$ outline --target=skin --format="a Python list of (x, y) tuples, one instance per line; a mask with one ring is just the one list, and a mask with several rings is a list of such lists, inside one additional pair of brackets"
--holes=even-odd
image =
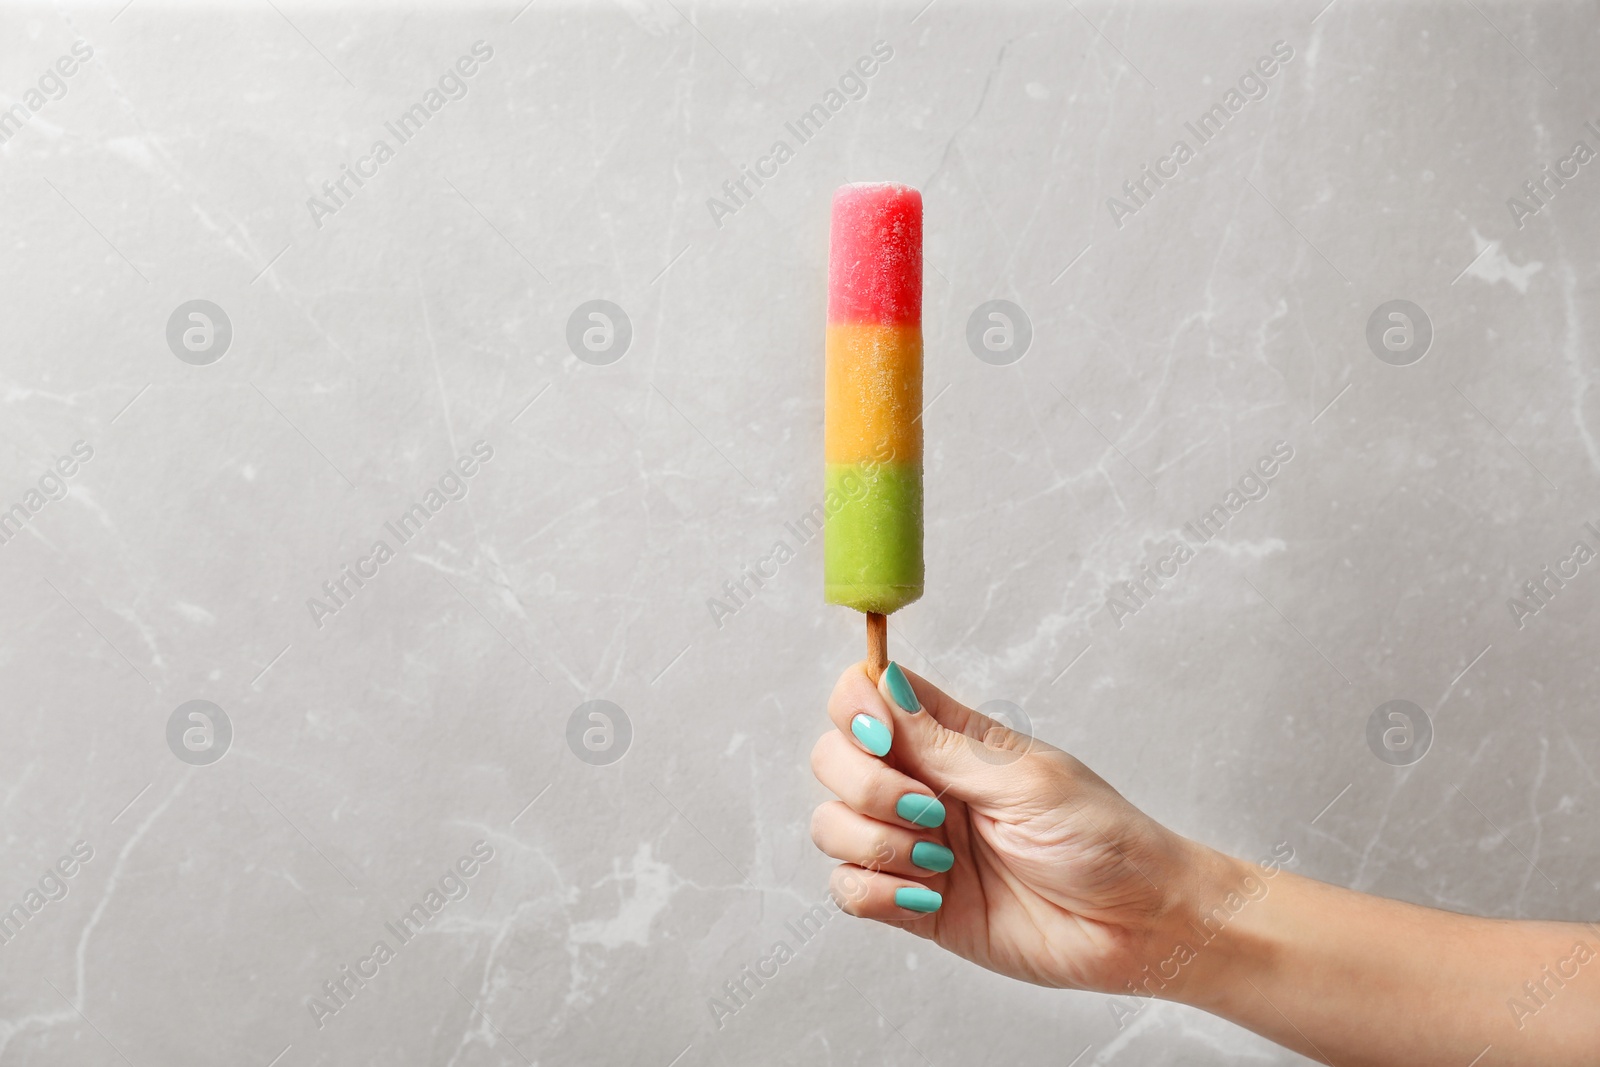
[[(905, 671), (924, 710), (907, 713), (856, 664), (843, 673), (828, 703), (833, 727), (818, 740), (811, 758), (817, 780), (840, 798), (815, 809), (811, 835), (821, 851), (842, 862), (831, 877), (832, 892), (846, 913), (898, 926), (986, 968), (1036, 985), (1177, 1000), (1221, 1016), (1320, 1062), (1347, 1067), (1454, 1067), (1531, 1064), (1565, 1067), (1600, 1062), (1600, 924), (1483, 919), (1370, 896), (1234, 858), (1177, 834), (1149, 818), (1072, 755), (995, 723)], [(895, 802), (906, 793), (937, 796), (948, 812), (938, 828), (921, 828), (896, 815)], [(851, 732), (851, 720), (862, 713), (887, 725), (893, 738), (888, 756), (874, 757)], [(931, 874), (909, 860), (917, 840), (946, 845), (956, 856), (951, 871)], [(927, 915), (896, 906), (894, 890), (921, 885), (942, 894), (942, 906)]]

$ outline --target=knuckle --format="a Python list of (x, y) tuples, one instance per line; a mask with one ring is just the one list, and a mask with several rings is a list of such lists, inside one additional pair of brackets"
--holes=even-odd
[(1060, 787), (1070, 790), (1081, 788), (1086, 782), (1083, 772), (1087, 770), (1082, 764), (1064, 753), (1052, 749), (1030, 750), (1029, 755), (1034, 757), (1026, 761), (1031, 771), (1047, 784), (1052, 782)]
[(868, 678), (861, 664), (857, 663), (843, 672), (829, 698), (828, 709), (830, 717), (837, 723), (848, 723), (856, 714), (867, 713), (882, 718), (881, 703), (875, 686)]
[(885, 772), (875, 773), (861, 785), (860, 808), (861, 813), (875, 818), (884, 813), (893, 812), (900, 794), (911, 790), (901, 788), (904, 783)]
[(927, 750), (933, 758), (943, 764), (949, 764), (967, 755), (967, 746), (974, 743), (973, 739), (955, 731), (946, 729), (941, 729), (934, 732), (928, 743)]
[(875, 832), (870, 843), (871, 850), (867, 862), (862, 865), (871, 870), (882, 870), (898, 858), (896, 850), (887, 830)]
[(820, 736), (814, 745), (810, 757), (810, 764), (814, 777), (822, 778), (822, 768), (826, 761), (830, 748), (830, 739), (835, 733), (831, 731)]
[(860, 917), (862, 913), (862, 906), (867, 894), (866, 872), (859, 868), (844, 864), (835, 868), (830, 878), (830, 891), (841, 909), (851, 916)]
[(828, 805), (819, 805), (813, 812), (810, 824), (810, 835), (813, 843), (816, 847), (825, 851), (823, 840), (824, 840), (826, 812)]
[(855, 903), (844, 889), (842, 872), (846, 869), (838, 866), (830, 877), (829, 884), (830, 895), (841, 910), (847, 914), (854, 916), (858, 914), (855, 908)]
[(852, 695), (854, 689), (855, 675), (860, 673), (856, 667), (852, 666), (842, 672), (829, 696), (828, 705), (829, 714), (837, 720), (839, 713), (847, 710), (853, 702)]
[(1013, 746), (1018, 738), (1022, 737), (1001, 724), (992, 724), (984, 730), (981, 741), (986, 747), (1005, 748)]

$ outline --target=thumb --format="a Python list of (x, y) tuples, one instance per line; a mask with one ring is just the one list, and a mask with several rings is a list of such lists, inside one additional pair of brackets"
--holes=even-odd
[(933, 788), (937, 793), (949, 795), (981, 810), (1009, 808), (1030, 794), (1030, 776), (1023, 764), (1031, 749), (1051, 747), (958, 702), (930, 682), (890, 662), (879, 679), (877, 690), (893, 716), (894, 743), (892, 759), (897, 767)]

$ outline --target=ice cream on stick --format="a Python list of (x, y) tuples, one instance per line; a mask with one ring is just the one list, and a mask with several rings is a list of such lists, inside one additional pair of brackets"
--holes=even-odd
[(922, 199), (917, 189), (894, 183), (844, 185), (834, 194), (830, 238), (828, 326), (826, 331), (825, 412), (826, 497), (824, 542), (825, 600), (867, 612), (868, 671), (875, 682), (886, 664), (886, 615), (918, 599), (924, 590), (922, 446)]

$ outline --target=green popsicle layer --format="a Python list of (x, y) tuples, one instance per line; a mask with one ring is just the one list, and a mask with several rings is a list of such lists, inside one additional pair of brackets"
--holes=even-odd
[(923, 497), (920, 464), (883, 463), (875, 464), (827, 464), (826, 475), (824, 551), (825, 600), (861, 611), (888, 614), (918, 599), (924, 591), (923, 530)]

